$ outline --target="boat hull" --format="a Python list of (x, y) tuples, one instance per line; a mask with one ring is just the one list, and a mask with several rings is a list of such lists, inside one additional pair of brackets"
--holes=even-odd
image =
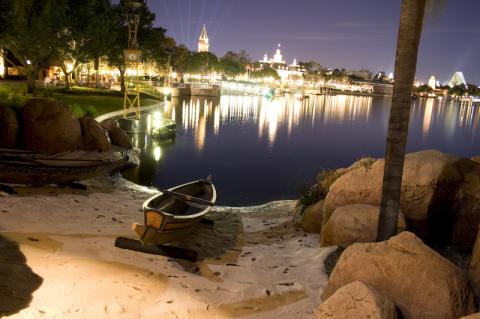
[(199, 180), (194, 182), (181, 185), (167, 190), (147, 200), (143, 205), (144, 217), (144, 225), (132, 223), (132, 229), (142, 243), (148, 245), (155, 245), (164, 244), (184, 236), (192, 230), (204, 217), (211, 209), (216, 200), (216, 192), (215, 188), (211, 182), (206, 180)]
[[(15, 184), (21, 184), (39, 186), (50, 184), (55, 184), (60, 185), (83, 180), (108, 173), (115, 170), (124, 169), (138, 165), (126, 155), (122, 156), (118, 154), (109, 158), (108, 154), (103, 153), (101, 159), (70, 158), (68, 153), (57, 155), (49, 155), (36, 153), (20, 152), (15, 154), (10, 151), (2, 151), (0, 154), (0, 183)], [(85, 155), (96, 155), (93, 151)]]

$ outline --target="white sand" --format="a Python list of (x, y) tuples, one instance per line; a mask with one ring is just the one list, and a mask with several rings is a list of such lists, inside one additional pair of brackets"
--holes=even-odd
[(134, 237), (130, 230), (131, 222), (142, 222), (141, 204), (149, 195), (148, 190), (126, 183), (112, 187), (112, 181), (90, 180), (87, 191), (51, 187), (35, 188), (18, 187), (16, 195), (0, 195), (0, 236), (16, 241), (30, 269), (44, 280), (38, 288), (32, 292), (32, 300), (27, 307), (5, 318), (177, 318), (184, 319), (245, 318), (310, 318), (321, 302), (320, 296), (327, 280), (324, 270), (323, 261), (333, 249), (319, 248), (318, 235), (308, 235), (294, 225), (292, 219), (293, 201), (275, 202), (256, 207), (234, 208), (217, 207), (209, 218), (216, 221), (214, 226), (201, 225), (178, 245), (196, 250), (201, 258), (196, 263), (174, 260), (161, 256), (151, 255), (115, 248), (114, 241), (117, 236)]

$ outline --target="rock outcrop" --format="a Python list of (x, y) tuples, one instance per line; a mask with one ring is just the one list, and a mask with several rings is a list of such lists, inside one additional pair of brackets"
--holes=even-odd
[[(323, 225), (320, 238), (320, 242), (322, 246), (337, 246), (346, 247), (354, 243), (367, 242), (375, 242), (377, 235), (378, 223), (379, 219), (380, 207), (366, 204), (352, 204), (336, 208), (327, 223)], [(400, 213), (398, 220), (398, 232), (404, 231), (406, 227), (405, 217)]]
[(326, 318), (343, 319), (349, 319), (353, 318), (360, 319), (397, 319), (397, 311), (393, 302), (389, 297), (381, 294), (374, 289), (359, 281), (355, 281), (344, 286), (339, 289), (329, 298), (322, 303), (316, 313), (314, 318), (322, 319)]
[(323, 219), (323, 205), (324, 201), (322, 200), (307, 207), (303, 213), (300, 224), (304, 231), (311, 233), (320, 233), (322, 227)]
[[(407, 220), (408, 228), (429, 243), (452, 244), (462, 245), (466, 249), (472, 248), (476, 235), (477, 227), (480, 223), (480, 164), (469, 159), (463, 159), (433, 150), (428, 150), (406, 155), (401, 193), (401, 210)], [(384, 168), (384, 159), (374, 162), (371, 166), (361, 165), (339, 177), (331, 186), (325, 199), (323, 221), (327, 221), (336, 208), (347, 205), (360, 203), (380, 206), (382, 182)]]
[(0, 106), (0, 148), (10, 148), (12, 149), (17, 148), (18, 135), (19, 127), (19, 123), (16, 112), (12, 108), (4, 106)]
[[(472, 287), (475, 291), (478, 297), (479, 294), (480, 296), (480, 232), (479, 232), (473, 249), (472, 251), (469, 268), (468, 272), (468, 276)], [(480, 228), (476, 228), (479, 229), (480, 231)]]
[(321, 298), (325, 300), (334, 294), (340, 288), (355, 281), (361, 281), (379, 292), (392, 298), (406, 318), (439, 319), (458, 318), (475, 312), (475, 306), (474, 295), (463, 272), (447, 260), (431, 249), (412, 233), (408, 232), (403, 232), (385, 242), (357, 244), (348, 247), (343, 253), (337, 263)]
[(120, 147), (128, 149), (132, 148), (131, 140), (130, 139), (126, 133), (121, 128), (117, 127), (116, 127), (109, 131), (108, 133), (110, 140), (112, 144)]
[(83, 148), (86, 150), (90, 150), (107, 151), (111, 149), (111, 145), (109, 139), (108, 134), (102, 126), (94, 119), (87, 116), (85, 116), (79, 119), (82, 131), (83, 143)]
[(72, 151), (81, 149), (83, 143), (80, 124), (68, 107), (62, 103), (47, 99), (35, 98), (27, 101), (21, 109), (21, 114), (24, 137), (25, 147), (28, 150), (51, 153), (58, 153), (68, 151)]
[[(401, 209), (406, 218), (416, 221), (426, 220), (429, 214), (429, 210), (434, 200), (445, 195), (449, 198), (451, 197), (451, 190), (456, 188), (457, 184), (462, 181), (462, 173), (452, 165), (460, 159), (454, 156), (448, 155), (435, 150), (428, 150), (421, 152), (406, 154), (402, 184)], [(325, 210), (331, 214), (335, 208), (355, 203), (362, 203), (380, 206), (384, 165), (385, 161), (382, 159), (377, 161), (370, 167), (360, 167), (345, 174), (335, 181), (331, 187), (325, 201)]]
[(480, 319), (480, 313), (476, 313), (474, 314), (462, 317), (459, 319)]
[(119, 126), (117, 121), (113, 119), (107, 119), (103, 121), (99, 124), (108, 132), (112, 131), (113, 129), (119, 127)]

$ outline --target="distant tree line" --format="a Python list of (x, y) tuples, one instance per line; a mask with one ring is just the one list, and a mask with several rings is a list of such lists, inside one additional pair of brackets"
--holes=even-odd
[[(35, 82), (41, 69), (47, 68), (52, 65), (58, 65), (64, 73), (67, 89), (70, 84), (68, 75), (77, 72), (79, 66), (93, 61), (96, 77), (97, 86), (99, 86), (98, 70), (101, 59), (106, 59), (111, 67), (115, 67), (119, 70), (122, 90), (124, 90), (126, 66), (122, 55), (128, 41), (128, 28), (125, 17), (125, 0), (114, 2), (110, 0), (0, 0), (0, 53), (9, 64), (24, 66), (27, 78), (28, 92), (33, 93), (35, 89)], [(246, 66), (251, 62), (248, 54), (243, 50), (237, 53), (228, 52), (221, 59), (210, 53), (201, 53), (191, 52), (185, 45), (178, 45), (174, 39), (167, 36), (164, 28), (154, 26), (155, 14), (145, 6), (141, 9), (141, 17), (138, 32), (138, 43), (143, 55), (144, 62), (153, 62), (159, 70), (165, 72), (172, 69), (177, 72), (205, 73), (216, 71), (227, 77), (233, 77), (246, 71)]]

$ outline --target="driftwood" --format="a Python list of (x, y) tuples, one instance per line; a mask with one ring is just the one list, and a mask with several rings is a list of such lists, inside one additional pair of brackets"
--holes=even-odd
[(192, 250), (172, 246), (164, 245), (143, 245), (140, 241), (123, 237), (118, 237), (115, 242), (115, 247), (151, 254), (165, 256), (177, 259), (182, 259), (194, 262), (198, 259), (198, 253)]

